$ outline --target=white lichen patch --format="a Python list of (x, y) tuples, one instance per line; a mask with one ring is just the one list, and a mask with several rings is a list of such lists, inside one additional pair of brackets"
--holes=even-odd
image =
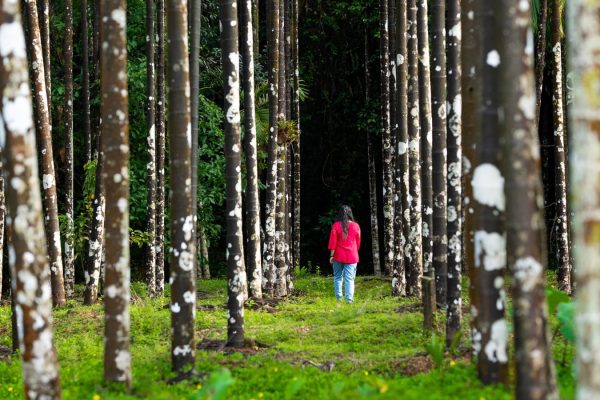
[(498, 67), (500, 64), (500, 55), (497, 50), (491, 50), (487, 55), (486, 59), (486, 63), (490, 66), (494, 68)]
[(492, 362), (506, 363), (508, 361), (507, 350), (507, 327), (505, 319), (504, 318), (494, 321), (491, 327), (490, 339), (485, 346), (485, 353), (488, 359)]
[(195, 302), (195, 293), (191, 291), (187, 291), (183, 293), (183, 296), (184, 302), (194, 304)]
[(506, 240), (505, 236), (495, 232), (489, 233), (481, 230), (475, 232), (474, 236), (475, 258), (475, 266), (479, 267), (483, 266), (486, 271), (491, 271), (505, 268), (506, 262)]
[(54, 186), (54, 176), (50, 174), (44, 174), (42, 178), (43, 186), (44, 190), (47, 190)]
[(183, 250), (179, 256), (179, 262), (178, 264), (180, 268), (184, 271), (191, 271), (193, 268), (193, 258), (192, 254), (188, 251), (187, 250)]
[(500, 170), (494, 165), (490, 163), (483, 163), (475, 168), (472, 179), (473, 197), (481, 204), (498, 209), (500, 211), (505, 211), (505, 203), (504, 184), (505, 180), (501, 174)]
[(520, 287), (524, 292), (528, 292), (532, 290), (542, 277), (543, 269), (542, 265), (537, 260), (531, 257), (518, 258), (514, 266), (514, 275), (517, 280)]
[(123, 350), (119, 350), (115, 358), (115, 364), (118, 369), (122, 371), (129, 371), (131, 363), (131, 356), (129, 351)]

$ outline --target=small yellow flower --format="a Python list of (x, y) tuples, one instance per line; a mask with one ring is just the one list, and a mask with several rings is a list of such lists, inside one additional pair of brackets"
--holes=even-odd
[(13, 387), (9, 387), (8, 390), (10, 392), (14, 391), (13, 390)]
[(364, 375), (367, 376), (369, 375), (369, 372), (368, 371), (364, 371)]
[(198, 384), (196, 388), (198, 390), (202, 389), (202, 384)]
[(456, 365), (456, 362), (453, 360), (450, 361), (450, 366), (452, 366)]
[(479, 400), (486, 400), (485, 397), (480, 397)]
[(383, 383), (379, 388), (379, 392), (383, 394), (383, 393), (388, 392), (386, 391), (390, 388), (389, 387), (386, 383)]
[(259, 392), (258, 395), (259, 398), (263, 398), (264, 396), (265, 395), (261, 392)]
[(93, 400), (100, 400), (101, 398), (99, 394), (94, 394), (93, 396)]
[(276, 366), (273, 370), (274, 372), (278, 372), (278, 368)]

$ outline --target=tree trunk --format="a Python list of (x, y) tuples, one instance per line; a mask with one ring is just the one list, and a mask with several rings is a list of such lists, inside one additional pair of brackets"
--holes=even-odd
[(418, 65), (419, 85), (419, 104), (421, 133), (420, 137), (421, 155), (422, 227), (423, 274), (434, 279), (434, 272), (432, 258), (433, 201), (432, 182), (432, 121), (431, 98), (431, 87), (429, 55), (428, 10), (427, 0), (418, 0), (417, 26), (419, 61)]
[[(198, 143), (199, 121), (199, 83), (200, 73), (199, 69), (200, 47), (201, 21), (201, 0), (188, 0), (188, 6), (190, 9), (190, 52), (190, 59), (189, 63), (190, 71), (190, 93), (191, 97), (190, 101), (191, 107), (191, 148), (192, 210), (193, 221), (192, 232), (192, 243), (197, 244), (198, 210)], [(198, 249), (197, 246), (193, 255), (194, 270), (198, 271)]]
[(568, 18), (569, 36), (574, 45), (569, 50), (570, 65), (573, 77), (573, 101), (569, 118), (572, 133), (571, 150), (570, 186), (574, 215), (573, 223), (576, 288), (576, 314), (574, 319), (577, 337), (576, 348), (576, 368), (578, 372), (577, 391), (576, 398), (583, 399), (600, 398), (600, 321), (598, 317), (600, 310), (600, 222), (598, 216), (600, 209), (598, 186), (600, 179), (600, 106), (596, 89), (600, 84), (600, 60), (597, 56), (597, 41), (600, 34), (600, 4), (596, 1), (573, 0), (568, 3), (569, 11)]
[(105, 194), (104, 185), (102, 179), (102, 174), (105, 156), (101, 150), (102, 144), (102, 134), (99, 132), (96, 138), (96, 148), (100, 150), (97, 153), (95, 177), (95, 192), (93, 206), (93, 214), (91, 231), (86, 262), (85, 281), (84, 300), (84, 304), (89, 305), (93, 304), (97, 301), (99, 288), (100, 274), (102, 266), (102, 256), (105, 243), (104, 229), (105, 219)]
[(392, 294), (397, 295), (406, 295), (406, 279), (407, 263), (408, 259), (405, 253), (411, 251), (408, 242), (408, 236), (410, 225), (409, 205), (408, 198), (409, 190), (408, 151), (408, 128), (407, 79), (408, 75), (407, 64), (407, 13), (406, 2), (398, 1), (396, 5), (396, 42), (395, 51), (396, 79), (398, 91), (396, 106), (398, 128), (396, 132), (395, 163), (396, 176), (395, 181), (395, 209), (394, 213), (395, 227), (395, 233), (397, 274), (397, 281), (392, 280)]
[(542, 93), (544, 76), (546, 45), (547, 17), (548, 9), (547, 4), (547, 0), (538, 0), (540, 11), (537, 29), (535, 52), (535, 67), (536, 89), (536, 112), (535, 117), (536, 125), (539, 126), (541, 105), (542, 101)]
[(291, 111), (291, 117), (296, 123), (296, 137), (292, 144), (293, 164), (293, 194), (292, 198), (293, 220), (292, 236), (293, 250), (293, 267), (301, 265), (300, 253), (301, 235), (301, 132), (300, 109), (299, 82), (299, 29), (298, 25), (299, 21), (299, 0), (292, 0), (291, 54), (292, 64), (291, 68), (293, 76), (292, 78), (293, 102)]
[(51, 85), (51, 73), (50, 28), (50, 5), (49, 0), (40, 0), (37, 4), (38, 8), (39, 22), (39, 26), (44, 67), (44, 77), (46, 85), (47, 101), (50, 118), (50, 126), (52, 126), (52, 116)]
[(89, 48), (88, 31), (88, 13), (87, 0), (80, 0), (80, 4), (81, 32), (80, 37), (81, 41), (82, 67), (82, 87), (83, 117), (83, 136), (84, 144), (85, 164), (89, 163), (92, 159), (92, 150), (91, 125), (90, 102)]
[(407, 7), (408, 38), (407, 43), (408, 65), (407, 107), (409, 114), (407, 123), (408, 138), (409, 172), (410, 170), (409, 182), (410, 214), (411, 228), (408, 240), (410, 247), (408, 282), (408, 295), (421, 298), (422, 292), (422, 279), (423, 274), (422, 243), (421, 192), (421, 157), (420, 145), (421, 127), (419, 119), (419, 104), (418, 51), (417, 24), (417, 0), (408, 0)]
[(47, 90), (45, 76), (44, 62), (40, 32), (40, 26), (38, 19), (36, 0), (30, 0), (27, 4), (29, 16), (29, 23), (31, 39), (30, 44), (30, 53), (32, 58), (35, 101), (36, 105), (36, 130), (38, 134), (39, 145), (42, 161), (41, 168), (43, 176), (44, 202), (45, 216), (44, 220), (48, 245), (48, 254), (50, 262), (53, 304), (59, 306), (65, 304), (65, 294), (61, 242), (58, 217), (57, 195), (53, 155), (50, 108), (47, 96)]
[[(6, 207), (5, 192), (6, 188), (4, 180), (4, 165), (0, 156), (0, 301), (2, 298), (3, 268), (5, 245), (8, 249), (5, 233), (5, 227)], [(2, 151), (0, 147), (0, 152)]]
[(556, 218), (554, 234), (556, 246), (556, 264), (557, 270), (558, 288), (568, 293), (572, 292), (570, 279), (571, 269), (569, 251), (569, 237), (567, 199), (566, 168), (567, 159), (566, 155), (563, 92), (562, 51), (561, 42), (561, 8), (559, 0), (552, 0), (552, 40), (553, 46), (552, 50), (553, 56), (552, 72), (553, 80), (553, 107), (554, 137), (555, 141), (554, 152), (555, 168), (556, 166), (555, 187)]
[(448, 261), (446, 336), (446, 345), (450, 346), (461, 327), (462, 313), (461, 309), (462, 303), (461, 292), (462, 278), (461, 274), (463, 253), (462, 248), (462, 154), (462, 124), (461, 115), (462, 103), (461, 80), (462, 75), (461, 62), (461, 17), (460, 8), (461, 0), (449, 0), (447, 4), (447, 18), (446, 22), (447, 36), (447, 102), (448, 106), (447, 125), (447, 196), (448, 202), (447, 215)]
[(147, 222), (148, 244), (146, 248), (146, 252), (145, 279), (149, 295), (153, 298), (156, 294), (156, 248), (155, 244), (156, 238), (156, 140), (155, 123), (156, 119), (155, 110), (156, 106), (155, 99), (155, 87), (154, 36), (154, 0), (146, 0), (146, 102), (146, 121), (148, 133), (147, 142), (148, 149), (147, 174)]
[(496, 37), (499, 26), (497, 17), (493, 11), (495, 1), (488, 0), (480, 4), (482, 13), (474, 13), (474, 21), (482, 51), (477, 52), (476, 87), (480, 92), (476, 94), (476, 107), (481, 113), (480, 124), (476, 126), (477, 148), (477, 160), (473, 165), (472, 185), (474, 204), (474, 216), (473, 220), (475, 261), (474, 267), (478, 270), (478, 280), (472, 283), (476, 286), (477, 306), (474, 305), (473, 345), (478, 359), (477, 364), (479, 376), (484, 384), (506, 383), (508, 377), (507, 326), (504, 314), (504, 300), (505, 296), (503, 275), (506, 265), (506, 236), (503, 223), (505, 209), (504, 178), (501, 171), (501, 157), (498, 101), (500, 56), (496, 46)]
[(165, 140), (165, 86), (164, 81), (165, 77), (164, 40), (164, 13), (165, 9), (164, 4), (164, 0), (157, 0), (157, 21), (156, 19), (157, 39), (156, 66), (157, 84), (156, 119), (156, 235), (155, 239), (156, 255), (156, 295), (161, 298), (164, 294), (165, 272), (164, 246), (165, 224), (165, 181), (164, 177), (165, 151), (166, 147)]
[(222, 61), (223, 65), (225, 101), (225, 146), (226, 170), (227, 250), (226, 257), (228, 268), (228, 307), (227, 330), (227, 345), (233, 347), (241, 347), (244, 343), (244, 287), (246, 283), (243, 248), (241, 176), (240, 170), (241, 160), (239, 82), (239, 65), (237, 15), (233, 0), (221, 0), (220, 7)]
[(446, 8), (445, 0), (435, 0), (431, 2), (432, 12), (432, 58), (433, 70), (431, 78), (433, 141), (432, 173), (433, 195), (433, 265), (435, 273), (436, 302), (439, 308), (447, 308), (447, 278), (448, 274), (447, 263), (448, 244), (447, 231), (447, 163), (446, 159), (447, 151), (447, 132), (446, 57), (446, 37), (445, 30)]
[(38, 174), (31, 94), (29, 86), (27, 55), (18, 2), (5, 2), (0, 10), (0, 31), (11, 32), (12, 45), (4, 45), (0, 57), (0, 92), (3, 98), (0, 104), (4, 145), (3, 157), (6, 167), (5, 173), (8, 181), (6, 198), (9, 212), (8, 227), (10, 232), (12, 253), (10, 260), (12, 289), (19, 344), (22, 360), (24, 391), (28, 398), (38, 398), (59, 399), (61, 395), (57, 360), (52, 331), (52, 302), (48, 260), (42, 219), (40, 184)]
[(392, 159), (393, 151), (391, 143), (390, 112), (390, 80), (389, 57), (388, 6), (388, 0), (379, 0), (380, 53), (381, 106), (381, 114), (382, 128), (381, 132), (382, 142), (383, 180), (383, 215), (384, 219), (383, 223), (384, 251), (384, 272), (390, 276), (393, 270), (394, 252), (394, 232), (393, 197), (394, 193), (393, 188), (393, 174)]
[(201, 255), (202, 263), (201, 261), (202, 273), (202, 277), (205, 279), (210, 279), (211, 277), (209, 265), (208, 243), (204, 229), (202, 225), (200, 225), (198, 235), (198, 240), (201, 245)]
[(268, 142), (266, 191), (265, 198), (265, 223), (264, 270), (266, 274), (266, 289), (271, 298), (274, 294), (276, 278), (275, 261), (275, 222), (277, 194), (277, 154), (278, 150), (277, 139), (278, 126), (279, 64), (279, 0), (269, 0), (268, 7), (268, 21), (267, 25), (269, 30), (267, 47), (269, 55), (268, 68), (269, 74), (268, 78), (269, 88), (269, 131)]
[(262, 299), (262, 280), (263, 274), (261, 262), (260, 225), (260, 209), (258, 183), (257, 150), (257, 145), (255, 115), (254, 65), (252, 0), (246, 0), (241, 7), (241, 46), (243, 60), (244, 98), (246, 169), (247, 182), (246, 193), (247, 253), (247, 270), (250, 276), (249, 287), (249, 295), (253, 298)]
[(254, 59), (257, 64), (259, 63), (260, 54), (259, 39), (259, 27), (260, 23), (259, 16), (259, 12), (260, 8), (259, 4), (259, 0), (252, 0), (252, 19), (253, 23), (252, 27), (253, 33), (252, 35), (253, 39), (253, 43)]
[(191, 182), (191, 132), (190, 99), (188, 95), (190, 87), (187, 30), (187, 15), (186, 2), (182, 0), (169, 0), (167, 14), (168, 38), (168, 51), (169, 113), (168, 128), (170, 144), (170, 161), (169, 166), (171, 190), (175, 195), (170, 197), (171, 221), (171, 247), (169, 264), (171, 268), (171, 325), (173, 334), (172, 341), (172, 366), (174, 371), (181, 372), (194, 367), (195, 359), (194, 326), (196, 298), (194, 265), (195, 243), (191, 241), (193, 226)]
[(72, 297), (74, 293), (75, 273), (75, 265), (74, 242), (73, 233), (74, 229), (73, 214), (73, 165), (74, 161), (73, 156), (73, 17), (72, 0), (65, 0), (64, 4), (65, 10), (65, 47), (64, 51), (65, 63), (65, 82), (64, 111), (66, 140), (65, 143), (65, 209), (66, 223), (64, 267), (65, 291), (66, 297)]
[(558, 399), (554, 366), (549, 331), (548, 311), (545, 299), (545, 286), (544, 267), (546, 263), (543, 242), (544, 235), (543, 200), (539, 152), (535, 115), (535, 91), (534, 58), (532, 49), (527, 47), (533, 40), (530, 24), (528, 7), (513, 7), (510, 0), (499, 1), (494, 10), (502, 23), (498, 41), (501, 45), (501, 59), (511, 61), (500, 64), (500, 83), (501, 109), (505, 117), (503, 127), (504, 165), (507, 179), (505, 190), (506, 197), (507, 257), (512, 272), (512, 294), (514, 310), (516, 385), (516, 399)]
[(102, 153), (106, 160), (102, 170), (102, 178), (106, 192), (106, 223), (105, 227), (106, 259), (104, 292), (105, 312), (105, 334), (104, 377), (107, 381), (124, 382), (127, 386), (131, 386), (131, 354), (129, 350), (130, 339), (129, 290), (130, 276), (129, 253), (129, 174), (128, 170), (129, 142), (126, 30), (126, 0), (104, 0), (102, 7), (102, 41), (111, 45), (101, 47), (101, 91), (102, 95), (101, 116)]

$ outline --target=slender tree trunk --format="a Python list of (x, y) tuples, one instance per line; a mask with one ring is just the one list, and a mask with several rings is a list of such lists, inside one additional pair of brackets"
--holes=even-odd
[(554, 152), (555, 168), (556, 166), (555, 187), (556, 217), (554, 234), (556, 246), (558, 289), (571, 293), (570, 273), (571, 269), (569, 251), (569, 239), (566, 174), (566, 160), (565, 131), (563, 93), (562, 51), (561, 42), (561, 8), (559, 0), (552, 0), (552, 40), (553, 46), (552, 50), (553, 56), (552, 72), (553, 82), (553, 107), (554, 137), (555, 141)]
[(270, 29), (267, 46), (269, 54), (269, 60), (268, 65), (269, 75), (268, 79), (269, 87), (269, 130), (267, 164), (267, 180), (265, 212), (265, 244), (264, 248), (265, 256), (265, 270), (267, 277), (267, 282), (266, 289), (271, 298), (274, 294), (276, 277), (275, 262), (275, 224), (277, 184), (277, 155), (278, 151), (277, 138), (278, 126), (279, 58), (279, 0), (269, 0), (268, 7), (268, 29)]
[(252, 0), (252, 19), (253, 23), (252, 28), (253, 32), (252, 36), (253, 40), (254, 59), (256, 63), (259, 63), (260, 54), (259, 39), (259, 27), (260, 23), (259, 14), (260, 7), (259, 4), (259, 0)]
[(293, 226), (292, 230), (293, 256), (294, 263), (293, 267), (301, 265), (300, 253), (301, 235), (301, 132), (300, 109), (299, 80), (300, 80), (299, 67), (299, 0), (292, 0), (291, 54), (293, 79), (292, 80), (293, 100), (291, 116), (296, 123), (296, 137), (292, 144), (293, 164), (293, 206)]
[(65, 293), (67, 297), (72, 297), (74, 293), (75, 275), (75, 266), (74, 241), (73, 234), (74, 230), (73, 213), (73, 165), (74, 161), (73, 154), (73, 7), (72, 0), (65, 0), (64, 4), (65, 10), (65, 46), (64, 50), (65, 62), (65, 82), (64, 111), (66, 139), (65, 144), (65, 209), (66, 223), (64, 267)]
[(408, 140), (409, 169), (410, 173), (409, 181), (410, 189), (409, 193), (411, 230), (408, 239), (410, 247), (410, 270), (408, 276), (408, 294), (420, 298), (422, 294), (422, 287), (421, 280), (423, 273), (422, 244), (421, 189), (421, 158), (420, 143), (421, 127), (419, 119), (419, 94), (418, 61), (417, 14), (417, 0), (408, 0), (407, 7), (408, 41), (407, 39), (408, 71), (407, 102), (409, 115), (407, 124)]
[(392, 159), (393, 151), (391, 143), (390, 112), (390, 80), (389, 57), (388, 6), (388, 0), (379, 0), (380, 52), (381, 107), (382, 135), (383, 185), (383, 214), (384, 218), (383, 225), (384, 247), (384, 272), (389, 275), (393, 272), (394, 250), (394, 239), (393, 224), (394, 220), (393, 205), (393, 176)]
[(538, 0), (539, 4), (540, 12), (538, 17), (538, 21), (535, 51), (535, 67), (536, 89), (536, 99), (535, 120), (539, 128), (541, 105), (545, 63), (546, 45), (547, 18), (548, 10), (548, 0)]
[(202, 270), (202, 277), (205, 279), (210, 279), (211, 277), (209, 265), (208, 243), (204, 229), (202, 225), (200, 225), (199, 230), (199, 235), (198, 239), (201, 244)]
[(165, 153), (165, 88), (164, 81), (165, 77), (164, 42), (164, 13), (165, 9), (164, 4), (164, 0), (157, 0), (157, 21), (156, 19), (157, 39), (156, 66), (157, 84), (156, 119), (156, 235), (155, 239), (156, 255), (156, 295), (160, 297), (164, 294), (165, 271), (164, 246), (165, 224), (165, 179), (164, 175)]
[(505, 296), (503, 275), (506, 265), (506, 235), (504, 229), (505, 197), (504, 190), (504, 179), (501, 169), (502, 161), (500, 143), (499, 115), (498, 111), (499, 69), (501, 58), (496, 46), (496, 36), (499, 29), (498, 19), (494, 11), (494, 1), (488, 0), (479, 4), (483, 13), (474, 15), (474, 22), (479, 31), (481, 50), (478, 54), (477, 66), (482, 66), (476, 72), (476, 88), (482, 91), (476, 106), (481, 112), (480, 126), (476, 126), (478, 159), (474, 166), (471, 185), (473, 190), (474, 206), (474, 216), (473, 225), (474, 231), (475, 269), (478, 269), (478, 280), (473, 283), (477, 286), (478, 305), (472, 312), (478, 316), (474, 319), (474, 328), (473, 344), (478, 360), (477, 365), (480, 378), (484, 384), (506, 382), (508, 377), (507, 332), (507, 325), (504, 313), (504, 300)]
[(436, 300), (438, 307), (445, 308), (447, 304), (447, 254), (448, 250), (447, 227), (447, 166), (446, 162), (447, 148), (447, 126), (446, 119), (447, 115), (446, 74), (446, 37), (445, 30), (446, 8), (445, 0), (435, 0), (431, 2), (432, 12), (432, 63), (433, 69), (431, 77), (433, 140), (432, 174), (433, 194), (433, 266), (435, 273)]
[(447, 102), (448, 106), (447, 125), (447, 197), (448, 201), (447, 216), (448, 261), (446, 336), (446, 345), (450, 346), (461, 327), (462, 313), (462, 288), (462, 244), (462, 126), (461, 114), (462, 104), (461, 79), (462, 75), (461, 62), (461, 14), (460, 10), (461, 0), (449, 0), (447, 4), (447, 17), (446, 22), (447, 38)]
[(65, 293), (61, 244), (58, 216), (57, 196), (52, 145), (51, 118), (46, 85), (40, 31), (40, 26), (38, 19), (36, 0), (29, 0), (27, 4), (29, 16), (30, 36), (30, 53), (32, 58), (35, 101), (36, 105), (36, 129), (38, 133), (40, 150), (42, 161), (41, 167), (43, 178), (45, 222), (46, 235), (48, 243), (48, 254), (50, 262), (53, 304), (59, 306), (65, 303)]
[(11, 184), (7, 186), (7, 203), (9, 212), (8, 227), (10, 232), (12, 253), (10, 260), (12, 289), (19, 345), (21, 353), (24, 389), (27, 398), (38, 398), (57, 399), (61, 397), (57, 360), (52, 331), (52, 301), (48, 258), (44, 234), (40, 187), (38, 173), (31, 94), (29, 85), (27, 55), (21, 21), (19, 2), (4, 2), (0, 10), (0, 32), (10, 32), (11, 44), (4, 43), (0, 57), (0, 91), (2, 98), (0, 109), (4, 146), (2, 157), (6, 166), (6, 178)]
[(52, 127), (52, 120), (51, 81), (51, 56), (50, 58), (51, 50), (50, 45), (51, 41), (50, 34), (50, 4), (49, 0), (39, 0), (37, 4), (38, 8), (39, 22), (39, 27), (41, 39), (41, 44), (43, 56), (44, 70), (44, 79), (45, 79), (49, 113), (50, 115), (50, 124)]
[(600, 310), (600, 220), (597, 216), (600, 212), (598, 181), (600, 181), (600, 106), (596, 89), (600, 84), (600, 60), (597, 56), (597, 42), (600, 35), (600, 3), (596, 1), (573, 0), (568, 2), (569, 11), (568, 16), (569, 38), (574, 42), (569, 52), (570, 66), (573, 77), (573, 102), (569, 113), (570, 130), (573, 134), (570, 142), (571, 150), (570, 186), (574, 217), (573, 221), (575, 274), (576, 280), (576, 315), (574, 319), (576, 332), (576, 369), (578, 373), (576, 398), (581, 399), (589, 399), (600, 398), (600, 323), (598, 317)]
[(105, 229), (106, 251), (106, 267), (104, 291), (105, 313), (105, 334), (104, 377), (106, 381), (124, 382), (127, 386), (131, 386), (131, 354), (129, 350), (130, 339), (129, 290), (130, 276), (129, 253), (129, 161), (129, 138), (126, 32), (126, 0), (104, 0), (102, 7), (102, 41), (111, 45), (101, 47), (101, 91), (102, 95), (101, 116), (102, 153), (106, 161), (102, 170), (102, 178), (106, 191), (106, 224)]
[[(187, 4), (190, 9), (190, 59), (189, 63), (190, 67), (191, 120), (192, 122), (191, 131), (192, 137), (191, 144), (192, 148), (191, 152), (192, 160), (191, 164), (192, 184), (192, 213), (193, 217), (192, 242), (197, 244), (198, 210), (198, 143), (199, 121), (199, 83), (200, 73), (199, 69), (200, 49), (201, 19), (201, 0), (187, 0), (192, 2)], [(198, 247), (193, 257), (194, 266), (194, 270), (198, 271)]]
[(99, 289), (100, 274), (102, 267), (102, 256), (105, 238), (104, 234), (105, 222), (105, 192), (102, 178), (102, 174), (104, 162), (104, 155), (101, 149), (102, 145), (102, 136), (100, 131), (96, 138), (96, 148), (99, 149), (97, 153), (95, 177), (95, 192), (93, 206), (93, 214), (91, 231), (86, 262), (84, 300), (84, 304), (89, 305), (93, 304), (97, 301)]
[[(169, 0), (167, 12), (168, 40), (169, 44), (168, 51), (169, 113), (168, 128), (170, 144), (170, 162), (169, 166), (171, 190), (177, 196), (171, 196), (171, 247), (170, 256), (171, 276), (171, 323), (173, 335), (172, 340), (172, 362), (174, 371), (181, 372), (194, 366), (195, 360), (194, 329), (196, 295), (195, 288), (195, 272), (193, 259), (195, 254), (195, 243), (191, 241), (193, 226), (191, 182), (191, 132), (190, 99), (188, 95), (190, 87), (187, 30), (187, 15), (186, 2), (182, 0)], [(228, 57), (230, 52), (224, 52), (224, 57)]]
[(398, 1), (396, 5), (396, 43), (395, 60), (397, 72), (396, 80), (398, 89), (397, 103), (397, 118), (398, 124), (395, 153), (395, 167), (396, 173), (395, 186), (395, 241), (398, 247), (397, 252), (397, 282), (392, 281), (392, 294), (405, 295), (407, 282), (406, 275), (408, 258), (406, 252), (410, 252), (408, 241), (410, 222), (408, 194), (409, 193), (408, 148), (408, 114), (407, 91), (408, 66), (407, 61), (407, 9), (405, 1)]
[(83, 117), (83, 136), (84, 144), (85, 164), (89, 163), (92, 159), (92, 150), (91, 125), (90, 102), (89, 48), (88, 29), (88, 11), (87, 0), (80, 0), (81, 36), (82, 72), (82, 84)]
[(260, 225), (260, 211), (258, 182), (257, 149), (256, 127), (255, 118), (254, 63), (252, 5), (252, 0), (245, 0), (241, 10), (241, 46), (243, 60), (244, 98), (246, 169), (247, 182), (246, 193), (247, 253), (248, 264), (247, 269), (250, 276), (249, 287), (249, 296), (258, 299), (262, 298), (262, 280), (263, 274), (261, 260)]
[(241, 160), (239, 82), (239, 65), (237, 15), (233, 0), (221, 0), (220, 6), (222, 62), (223, 63), (225, 102), (225, 146), (226, 168), (227, 250), (226, 257), (228, 268), (228, 307), (227, 330), (228, 346), (235, 347), (241, 347), (244, 343), (244, 285), (246, 285), (243, 249), (241, 175), (240, 170)]
[[(4, 180), (4, 165), (0, 156), (0, 300), (2, 299), (2, 295), (3, 273), (4, 252), (6, 243), (5, 230), (6, 205), (5, 192), (6, 188)], [(2, 151), (0, 147), (0, 152)]]
[(421, 173), (422, 207), (423, 265), (424, 275), (434, 279), (434, 271), (432, 261), (432, 238), (433, 216), (432, 167), (432, 121), (431, 98), (431, 87), (429, 53), (428, 12), (427, 0), (418, 0), (417, 25), (419, 60), (418, 68), (419, 82), (420, 123), (421, 127), (420, 143), (421, 149)]
[(535, 111), (535, 83), (533, 50), (529, 47), (533, 40), (528, 7), (514, 7), (511, 0), (502, 0), (495, 7), (495, 15), (503, 22), (498, 39), (501, 44), (501, 59), (511, 61), (500, 64), (500, 108), (505, 116), (502, 128), (504, 140), (504, 165), (507, 179), (505, 190), (506, 198), (507, 256), (512, 272), (512, 291), (514, 310), (516, 373), (516, 399), (558, 399), (554, 366), (549, 331), (548, 311), (545, 299), (545, 279), (544, 275), (545, 255), (543, 251), (544, 225), (539, 146), (536, 128)]
[(147, 142), (148, 149), (147, 176), (147, 222), (148, 244), (146, 248), (146, 256), (145, 277), (148, 293), (152, 297), (156, 295), (156, 248), (155, 244), (156, 238), (156, 138), (155, 125), (156, 119), (155, 110), (156, 106), (155, 99), (155, 73), (154, 50), (155, 37), (154, 28), (154, 4), (155, 0), (146, 0), (146, 102), (146, 120), (148, 133)]

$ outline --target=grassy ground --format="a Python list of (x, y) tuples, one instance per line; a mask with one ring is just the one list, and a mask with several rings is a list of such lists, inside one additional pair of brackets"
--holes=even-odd
[[(512, 399), (512, 388), (483, 386), (479, 384), (474, 367), (465, 356), (453, 360), (447, 356), (441, 369), (428, 370), (431, 364), (424, 345), (432, 339), (421, 330), (422, 317), (414, 299), (396, 299), (388, 296), (389, 282), (366, 277), (357, 278), (355, 304), (337, 306), (332, 294), (332, 278), (305, 276), (297, 279), (296, 286), (300, 294), (280, 303), (271, 312), (246, 310), (246, 336), (269, 346), (253, 354), (225, 354), (215, 351), (198, 350), (196, 370), (213, 374), (204, 380), (167, 385), (166, 381), (174, 376), (170, 369), (170, 317), (166, 299), (149, 300), (135, 295), (131, 311), (131, 328), (133, 364), (133, 385), (129, 394), (121, 386), (102, 383), (103, 322), (101, 305), (85, 307), (75, 300), (55, 312), (55, 336), (59, 358), (64, 399), (125, 399), (138, 398), (169, 399), (210, 398), (210, 393), (223, 393), (222, 399), (351, 399), (365, 397), (387, 399)], [(198, 282), (200, 309), (196, 321), (198, 342), (204, 339), (226, 339), (225, 317), (226, 283), (223, 279)], [(22, 390), (20, 360), (14, 359), (9, 362), (0, 362), (0, 399), (22, 398)], [(0, 306), (0, 346), (10, 346), (10, 307)], [(559, 368), (563, 398), (571, 398), (573, 385), (569, 367)], [(563, 355), (564, 346), (559, 343), (556, 348), (557, 356)], [(319, 365), (333, 366), (330, 371), (320, 370)], [(141, 294), (144, 289), (136, 285), (135, 292)]]

